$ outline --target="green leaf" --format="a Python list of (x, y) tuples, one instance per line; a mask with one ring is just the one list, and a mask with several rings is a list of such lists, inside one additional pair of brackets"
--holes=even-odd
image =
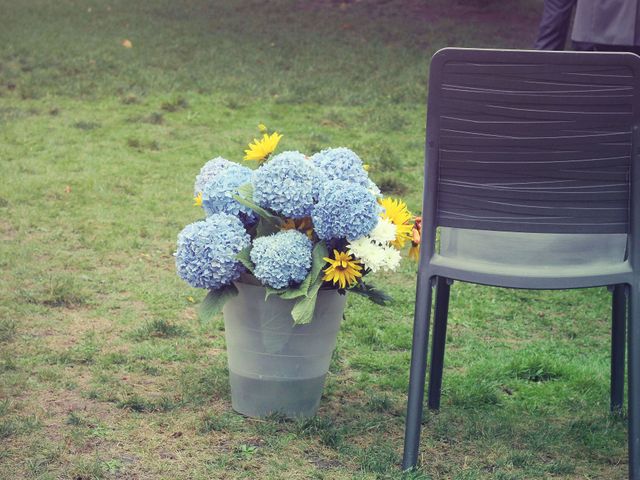
[(282, 299), (293, 299), (308, 295), (311, 285), (315, 283), (317, 279), (321, 274), (326, 262), (323, 258), (328, 256), (328, 251), (324, 241), (319, 241), (314, 247), (312, 253), (312, 266), (310, 272), (297, 288), (292, 289), (288, 289), (279, 294)]
[(250, 252), (252, 247), (253, 246), (249, 245), (236, 254), (236, 259), (242, 263), (246, 267), (248, 271), (253, 272), (255, 266), (251, 260), (250, 256)]
[(291, 313), (295, 324), (301, 325), (310, 323), (312, 321), (315, 308), (315, 305), (317, 300), (317, 296), (312, 297), (302, 297), (294, 306)]
[(204, 322), (209, 321), (217, 314), (221, 311), (226, 301), (238, 295), (238, 289), (232, 284), (216, 290), (210, 290), (205, 298), (200, 305), (198, 313), (200, 320)]
[(254, 191), (253, 186), (250, 182), (245, 184), (241, 185), (237, 188), (238, 194), (244, 198), (248, 199), (252, 199), (253, 197), (253, 193)]
[(256, 236), (258, 237), (270, 235), (279, 231), (280, 231), (279, 225), (267, 220), (260, 218), (257, 225), (256, 230)]
[(393, 299), (387, 294), (381, 291), (370, 285), (368, 285), (363, 282), (359, 282), (359, 283), (350, 289), (351, 292), (358, 294), (367, 298), (377, 304), (385, 306), (389, 304)]
[(312, 254), (312, 266), (310, 274), (311, 279), (310, 283), (313, 283), (318, 275), (321, 275), (323, 267), (328, 263), (323, 258), (330, 256), (325, 242), (320, 240), (314, 247)]
[(280, 295), (284, 293), (286, 293), (287, 289), (277, 289), (267, 286), (265, 286), (265, 300), (267, 300), (270, 295)]
[(303, 287), (304, 281), (301, 285), (293, 289), (280, 290), (272, 292), (278, 294), (281, 298), (286, 300), (293, 299), (306, 296), (308, 292), (308, 286), (305, 288)]
[(233, 196), (234, 199), (243, 205), (251, 209), (264, 220), (278, 227), (282, 223), (279, 217), (270, 213), (265, 209), (256, 204), (253, 200), (253, 186), (249, 183), (237, 187), (238, 194)]
[(292, 309), (292, 316), (295, 324), (306, 324), (312, 321), (319, 289), (322, 285), (323, 281), (321, 276), (318, 277), (309, 289), (307, 295), (302, 297), (297, 301)]

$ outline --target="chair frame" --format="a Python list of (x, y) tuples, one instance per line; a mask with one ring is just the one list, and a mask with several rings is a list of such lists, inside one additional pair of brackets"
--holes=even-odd
[(588, 276), (557, 278), (506, 276), (452, 267), (438, 262), (435, 248), (437, 227), (442, 225), (437, 219), (440, 107), (443, 100), (431, 90), (442, 85), (444, 64), (452, 59), (475, 62), (490, 62), (500, 55), (500, 60), (510, 59), (521, 64), (524, 59), (570, 65), (592, 60), (584, 55), (599, 55), (603, 65), (620, 63), (621, 59), (633, 70), (635, 78), (640, 82), (640, 58), (628, 53), (597, 54), (593, 53), (489, 50), (447, 48), (435, 53), (430, 67), (425, 162), (422, 247), (418, 272), (403, 462), (403, 470), (412, 469), (418, 462), (418, 456), (423, 406), (433, 288), (436, 287), (435, 301), (433, 342), (429, 380), (428, 408), (439, 410), (445, 346), (450, 285), (455, 280), (500, 287), (553, 290), (606, 286), (612, 290), (612, 316), (611, 411), (621, 411), (624, 395), (624, 380), (625, 332), (627, 341), (628, 383), (628, 413), (629, 479), (640, 480), (640, 277), (640, 251), (635, 244), (640, 238), (640, 87), (634, 86), (631, 164), (629, 202), (627, 258), (623, 266), (617, 271)]

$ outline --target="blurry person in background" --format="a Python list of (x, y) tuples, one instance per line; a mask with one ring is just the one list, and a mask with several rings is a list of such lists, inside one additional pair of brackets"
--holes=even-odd
[(629, 51), (640, 55), (640, 0), (578, 0), (576, 10), (572, 34), (572, 41), (593, 43), (595, 51)]
[[(545, 0), (539, 29), (534, 48), (540, 50), (565, 50), (566, 43), (571, 22), (572, 13), (576, 4), (576, 0)], [(574, 41), (572, 46), (574, 50), (588, 51), (593, 50), (593, 45), (586, 43)]]

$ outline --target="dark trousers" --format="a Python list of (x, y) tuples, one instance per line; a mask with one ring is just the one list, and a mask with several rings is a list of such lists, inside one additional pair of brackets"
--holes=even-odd
[(568, 34), (573, 9), (577, 0), (545, 0), (543, 12), (538, 34), (534, 48), (540, 50), (564, 50)]
[[(536, 41), (533, 48), (540, 50), (564, 50), (571, 21), (571, 16), (577, 0), (545, 0), (543, 12)], [(594, 49), (592, 44), (581, 42), (572, 42), (572, 46), (573, 50), (582, 51), (591, 51)]]

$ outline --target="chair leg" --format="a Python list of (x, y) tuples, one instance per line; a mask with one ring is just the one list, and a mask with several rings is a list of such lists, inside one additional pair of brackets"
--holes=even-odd
[(405, 432), (403, 463), (402, 466), (403, 470), (411, 469), (417, 465), (423, 406), (429, 326), (432, 297), (431, 279), (426, 275), (419, 275), (417, 284), (416, 301), (414, 318), (412, 352), (411, 359), (409, 388)]
[(612, 302), (612, 334), (611, 357), (611, 389), (610, 408), (612, 413), (620, 413), (622, 409), (624, 391), (625, 357), (625, 346), (626, 302), (626, 285), (615, 285), (613, 289)]
[(450, 283), (448, 279), (442, 277), (438, 277), (436, 291), (434, 323), (429, 381), (428, 398), (428, 405), (429, 409), (436, 410), (440, 409), (441, 390), (444, 360), (449, 299), (450, 289)]
[(628, 340), (627, 350), (628, 354), (628, 416), (629, 426), (628, 430), (629, 438), (628, 442), (629, 456), (629, 480), (640, 480), (640, 348), (638, 348), (640, 341), (640, 285), (630, 285), (629, 299)]

